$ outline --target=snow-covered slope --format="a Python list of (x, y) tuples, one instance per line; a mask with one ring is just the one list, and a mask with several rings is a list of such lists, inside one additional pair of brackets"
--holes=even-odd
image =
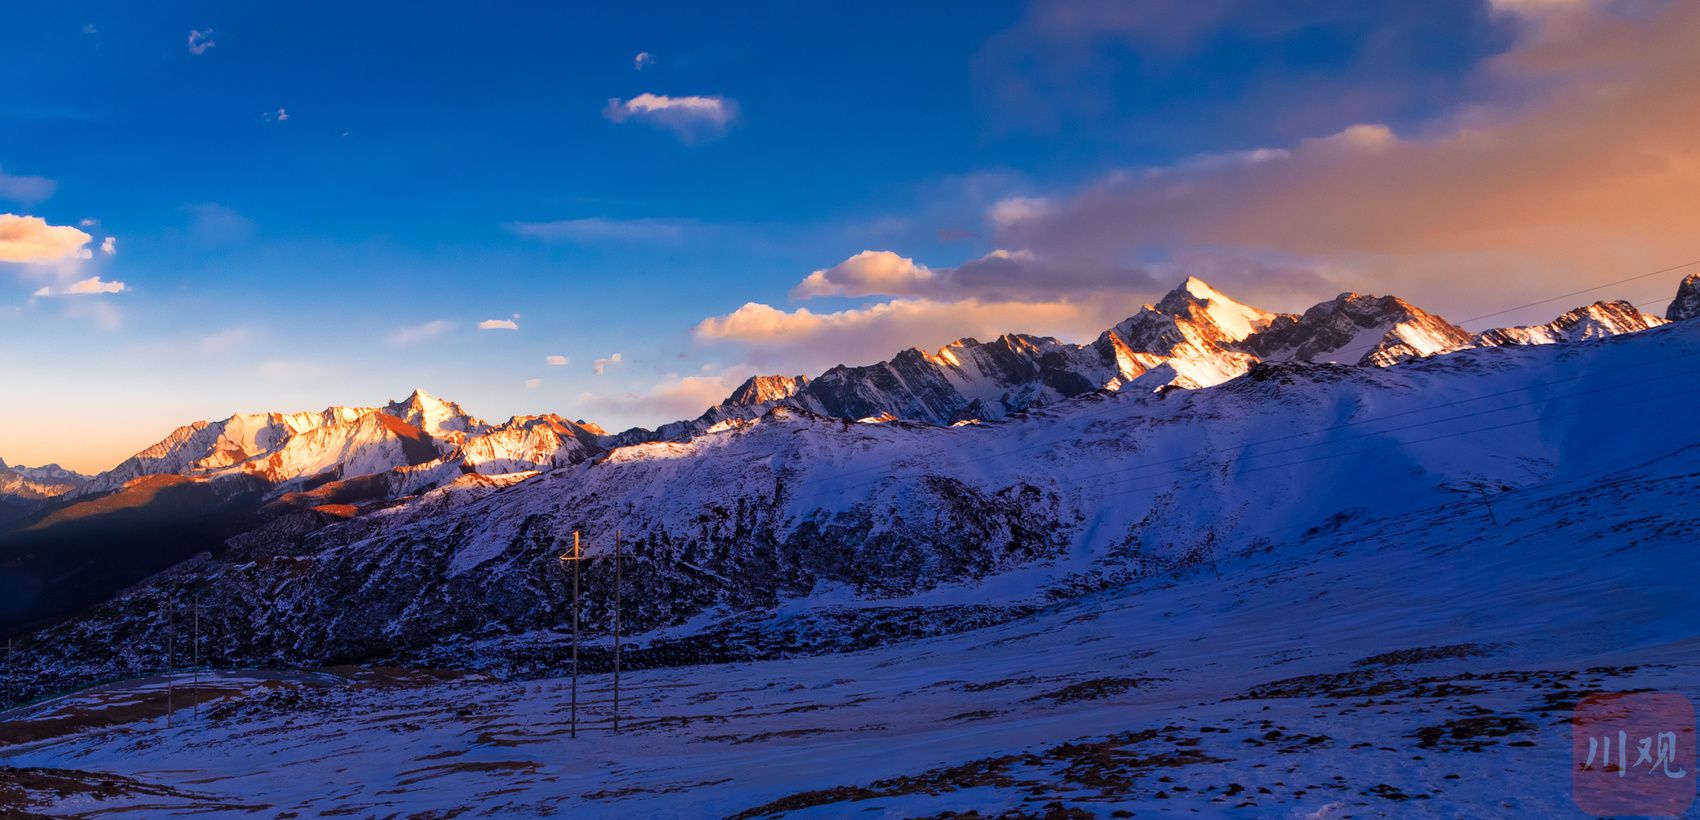
[[(565, 588), (555, 538), (581, 527), (592, 555), (608, 555), (613, 526), (625, 528), (627, 646), (621, 733), (613, 733), (608, 657), (609, 561), (585, 565), (585, 679), (516, 680), (379, 669), (277, 674), (175, 675), (174, 726), (159, 677), (100, 688), (7, 713), (0, 741), (16, 779), (0, 811), (269, 815), (932, 816), (948, 811), (1047, 816), (1570, 816), (1571, 710), (1586, 692), (1652, 690), (1700, 696), (1700, 629), (1695, 626), (1700, 432), (1691, 424), (1700, 324), (1685, 322), (1593, 342), (1475, 349), (1384, 368), (1277, 362), (1212, 390), (1094, 396), (1006, 421), (948, 429), (910, 424), (858, 425), (781, 409), (752, 425), (682, 443), (650, 443), (514, 484), (471, 476), (401, 506), (305, 537), (254, 538), (226, 561), (200, 561), (136, 589), (79, 624), (32, 637), (18, 658), (26, 682), (157, 667), (170, 631), (163, 609), (175, 601), (177, 646), (189, 645), (192, 596), (200, 594), (204, 645), (220, 667), (292, 660), (414, 659), (525, 674), (561, 669)], [(576, 739), (565, 726), (574, 696), (581, 721)]]
[[(618, 733), (612, 731), (613, 681), (599, 670), (571, 680), (498, 681), (475, 675), (376, 669), (175, 676), (174, 725), (166, 727), (166, 680), (154, 677), (96, 688), (6, 714), (0, 741), (14, 777), (0, 811), (228, 817), (272, 816), (921, 817), (976, 810), (983, 816), (1388, 817), (1581, 817), (1571, 798), (1571, 709), (1583, 692), (1649, 689), (1700, 697), (1695, 538), (1700, 499), (1692, 438), (1661, 455), (1492, 496), (1352, 517), (1287, 540), (1119, 583), (1094, 594), (1043, 603), (983, 629), (835, 655), (624, 671)], [(871, 631), (949, 615), (948, 606), (863, 609)], [(780, 616), (793, 635), (809, 636), (807, 613), (832, 611), (825, 594)], [(566, 726), (576, 694), (578, 737)], [(225, 644), (207, 625), (211, 652)], [(206, 625), (226, 616), (208, 606)]]
[[(354, 658), (476, 666), (517, 673), (560, 668), (559, 643), (530, 637), (561, 622), (566, 592), (555, 555), (564, 532), (583, 530), (592, 555), (607, 553), (615, 529), (625, 532), (629, 581), (645, 593), (625, 614), (634, 631), (675, 627), (709, 612), (756, 614), (825, 595), (863, 603), (891, 600), (1011, 605), (1039, 597), (1077, 595), (1116, 580), (1301, 539), (1310, 531), (1434, 504), (1488, 503), (1494, 495), (1588, 475), (1689, 447), (1693, 363), (1700, 362), (1700, 325), (1679, 323), (1585, 343), (1472, 349), (1383, 368), (1292, 362), (1259, 364), (1239, 380), (1195, 391), (1100, 393), (1000, 422), (946, 428), (912, 423), (859, 424), (780, 406), (752, 424), (680, 441), (630, 446), (510, 485), (462, 485), (319, 529), (269, 531), (238, 540), (226, 559), (165, 577), (48, 634), (62, 680), (146, 664), (148, 654), (114, 656), (103, 636), (152, 614), (163, 591), (205, 595), (233, 613), (228, 650), (245, 661), (295, 664)], [(677, 660), (759, 655), (862, 640), (819, 624), (807, 640), (725, 627), (657, 652)], [(612, 616), (606, 563), (587, 566), (587, 629), (602, 630)], [(948, 631), (961, 623), (948, 621), (915, 627)]]

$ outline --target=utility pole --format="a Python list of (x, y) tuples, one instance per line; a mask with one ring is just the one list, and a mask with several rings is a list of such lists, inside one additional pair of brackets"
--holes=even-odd
[(1477, 487), (1491, 520), (1495, 527), (1499, 527), (1499, 523), (1493, 509), (1491, 501), (1484, 486)]
[(199, 592), (194, 597), (193, 663), (194, 667), (194, 719), (198, 724), (199, 716), (198, 708), (200, 699), (199, 684), (199, 650), (200, 646), (199, 629), (199, 617), (200, 613), (199, 598)]
[(614, 579), (613, 702), (612, 727), (615, 733), (620, 732), (620, 680), (622, 656), (621, 638), (622, 634), (622, 613), (623, 585), (622, 581), (623, 561), (626, 557), (621, 550), (621, 532), (617, 527), (614, 537)]
[(168, 728), (172, 728), (174, 715), (174, 682), (171, 675), (174, 664), (174, 618), (175, 614), (173, 598), (169, 594), (167, 598), (168, 626), (167, 647), (168, 653), (165, 673), (168, 693), (167, 704), (167, 710)]
[(570, 721), (570, 737), (576, 739), (578, 679), (579, 630), (579, 588), (580, 572), (579, 565), (583, 558), (581, 550), (578, 530), (573, 530), (573, 547), (571, 552), (560, 556), (561, 561), (572, 563), (573, 572), (572, 589), (572, 671)]

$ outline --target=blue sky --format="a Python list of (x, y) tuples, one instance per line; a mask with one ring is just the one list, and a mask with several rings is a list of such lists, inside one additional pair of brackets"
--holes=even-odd
[[(1028, 330), (1084, 340), (1194, 271), (1250, 301), (1289, 310), (1347, 289), (1386, 289), (1454, 311), (1611, 269), (1663, 260), (1673, 249), (1619, 232), (1564, 256), (1576, 269), (1554, 269), (1536, 241), (1553, 219), (1509, 226), (1487, 242), (1462, 225), (1359, 241), (1311, 228), (1340, 223), (1337, 178), (1372, 179), (1455, 145), (1462, 128), (1510, 129), (1560, 115), (1586, 72), (1525, 59), (1575, 47), (1562, 24), (1673, 26), (1663, 5), (1612, 17), (1584, 2), (1250, 3), (1247, 2), (639, 5), (610, 9), (527, 2), (495, 8), (450, 4), (33, 3), (10, 9), (0, 46), (0, 213), (41, 220), (16, 230), (78, 229), (89, 241), (0, 260), (0, 375), (13, 391), (0, 414), (0, 458), (104, 469), (183, 422), (249, 411), (379, 403), (422, 387), (491, 419), (549, 410), (619, 428), (693, 415), (753, 372), (811, 373), (965, 335)], [(1422, 178), (1461, 180), (1418, 199), (1436, 210), (1478, 195), (1457, 160)], [(1315, 218), (1271, 232), (1261, 215), (1290, 197)], [(1153, 206), (1176, 181), (1224, 198)], [(1651, 85), (1672, 67), (1610, 64)], [(833, 271), (827, 288), (795, 290), (812, 271)], [(1263, 210), (1241, 214), (1240, 186)]]

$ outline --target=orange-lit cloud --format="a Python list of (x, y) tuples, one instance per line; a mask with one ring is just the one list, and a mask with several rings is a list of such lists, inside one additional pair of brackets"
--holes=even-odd
[(749, 303), (728, 314), (703, 320), (692, 331), (698, 339), (710, 342), (731, 342), (743, 345), (758, 364), (782, 363), (782, 369), (816, 372), (837, 363), (866, 363), (886, 359), (908, 345), (931, 350), (966, 336), (989, 339), (1011, 331), (1088, 340), (1139, 307), (1091, 301), (998, 301), (904, 298), (839, 311), (815, 312), (803, 307), (789, 312), (762, 303)]
[(0, 215), (0, 262), (31, 264), (45, 264), (86, 257), (89, 252), (86, 246), (94, 239), (87, 233), (75, 227), (49, 225), (45, 220), (38, 217), (4, 213)]
[(1692, 204), (1700, 182), (1700, 108), (1692, 86), (1700, 71), (1700, 3), (1675, 3), (1624, 10), (1625, 4), (1518, 0), (1494, 3), (1496, 8), (1519, 19), (1520, 41), (1482, 68), (1482, 83), (1493, 91), (1484, 101), (1404, 132), (1371, 122), (1296, 143), (1258, 161), (1113, 174), (1054, 202), (1055, 208), (1033, 219), (991, 220), (1002, 242), (1035, 249), (1110, 257), (1145, 250), (1229, 249), (1280, 254), (1342, 271), (1343, 284), (1392, 291), (1443, 309), (1511, 302), (1700, 258), (1700, 209)]

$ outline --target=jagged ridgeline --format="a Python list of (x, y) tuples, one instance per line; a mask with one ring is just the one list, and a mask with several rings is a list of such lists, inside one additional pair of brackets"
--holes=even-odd
[[(1667, 323), (1622, 303), (1594, 303), (1544, 325), (1472, 334), (1396, 298), (1345, 294), (1295, 315), (1246, 307), (1193, 278), (1085, 345), (1025, 335), (956, 342), (930, 354), (912, 349), (877, 365), (834, 368), (816, 377), (756, 377), (695, 420), (611, 435), (592, 423), (543, 414), (489, 424), (423, 392), (382, 407), (246, 415), (188, 425), (102, 476), (18, 479), (35, 497), (17, 497), (5, 535), (5, 628), (25, 641), (20, 657), (41, 690), (158, 667), (170, 611), (200, 597), (220, 662), (293, 665), (351, 661), (452, 664), (523, 675), (558, 670), (568, 589), (556, 555), (563, 532), (584, 530), (592, 556), (606, 552), (616, 527), (627, 535), (625, 622), (633, 631), (669, 630), (636, 643), (633, 664), (659, 664), (847, 648), (1016, 617), (1036, 600), (1066, 596), (1303, 533), (1345, 514), (1444, 497), (1459, 485), (1521, 486), (1552, 477), (1560, 460), (1541, 436), (1484, 435), (1471, 458), (1438, 459), (1419, 441), (1433, 429), (1388, 436), (1383, 452), (1307, 465), (1271, 455), (1256, 481), (1243, 480), (1246, 461), (1220, 461), (1276, 431), (1324, 430), (1365, 413), (1403, 412), (1484, 393), (1517, 392), (1577, 371), (1576, 357), (1650, 357), (1692, 340), (1685, 324), (1631, 345), (1584, 343)], [(585, 567), (587, 629), (599, 635), (612, 618), (611, 569), (595, 560)], [(996, 604), (949, 591), (984, 583), (1023, 591)], [(1692, 277), (1668, 315), (1677, 320), (1696, 302)], [(1636, 436), (1647, 424), (1626, 424), (1613, 435)]]

